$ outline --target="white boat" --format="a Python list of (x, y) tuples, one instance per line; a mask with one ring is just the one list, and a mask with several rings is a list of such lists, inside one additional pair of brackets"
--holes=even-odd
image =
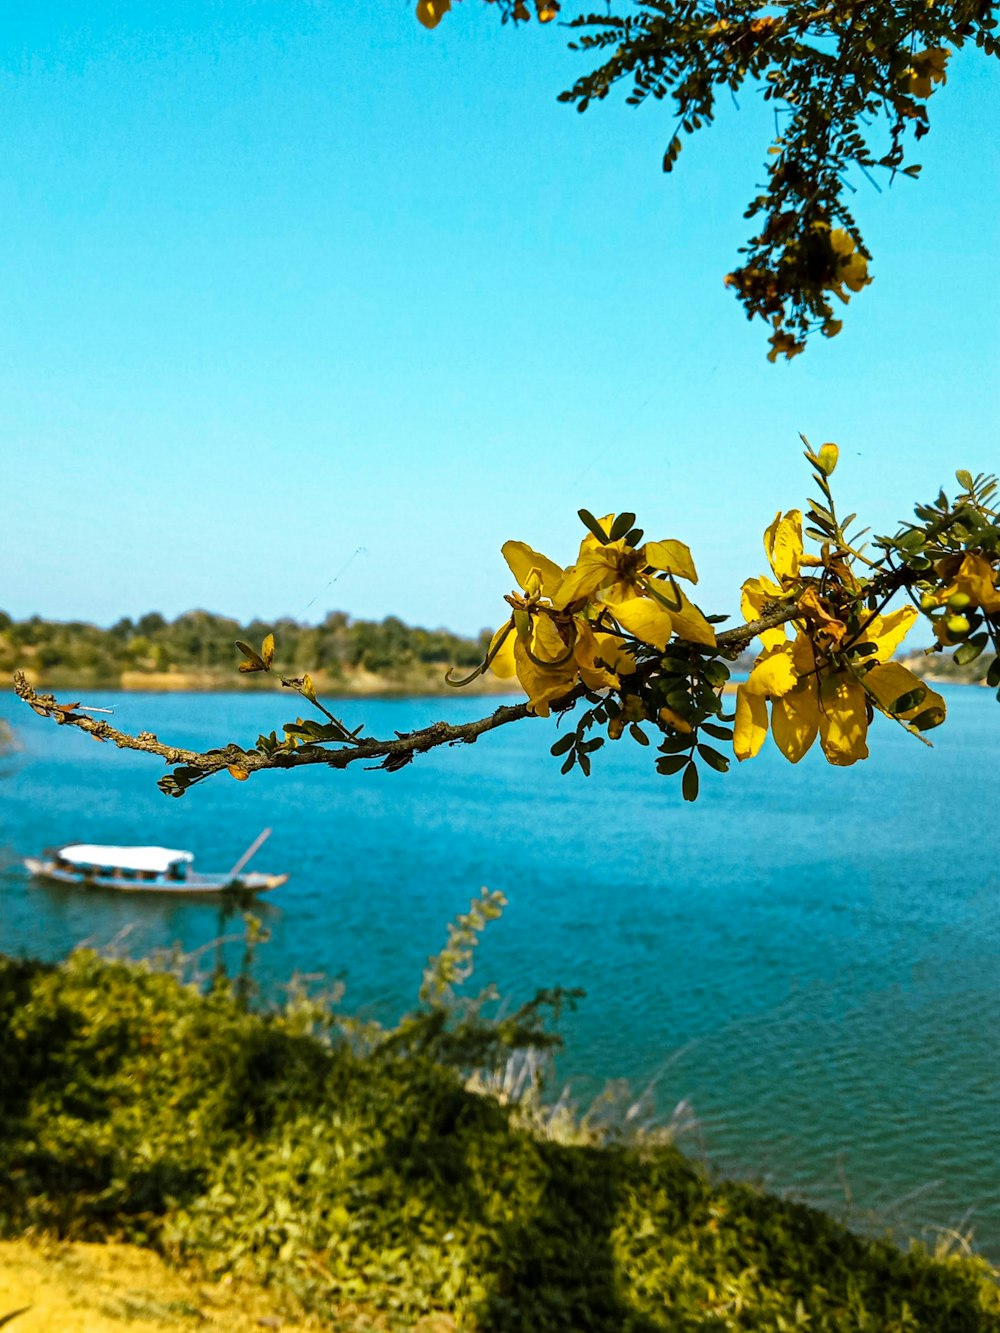
[(37, 858), (25, 858), (24, 864), (32, 876), (52, 882), (86, 888), (112, 889), (117, 891), (163, 893), (187, 896), (219, 893), (227, 889), (256, 893), (274, 889), (286, 882), (288, 875), (243, 871), (244, 866), (271, 831), (266, 829), (230, 872), (219, 874), (202, 874), (193, 869), (194, 855), (189, 851), (158, 846), (122, 846), (87, 844), (70, 844), (49, 851)]

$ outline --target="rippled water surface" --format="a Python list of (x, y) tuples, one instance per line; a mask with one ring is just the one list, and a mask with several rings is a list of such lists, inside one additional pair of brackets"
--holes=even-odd
[[(526, 724), (426, 758), (402, 772), (263, 774), (242, 785), (219, 777), (172, 801), (157, 792), (158, 762), (118, 752), (34, 717), (10, 695), (0, 700), (22, 743), (0, 782), (0, 950), (58, 957), (84, 939), (106, 944), (127, 926), (134, 953), (177, 942), (190, 951), (217, 935), (214, 908), (30, 885), (18, 858), (62, 841), (155, 842), (192, 849), (203, 869), (226, 870), (265, 824), (275, 831), (255, 865), (292, 875), (266, 912), (272, 937), (259, 962), (260, 979), (276, 983), (298, 970), (342, 976), (354, 1006), (389, 1020), (412, 1003), (427, 956), (441, 947), (445, 925), (483, 884), (504, 891), (510, 905), (482, 942), (476, 975), (518, 1000), (547, 984), (584, 987), (588, 998), (562, 1023), (567, 1043), (557, 1071), (585, 1103), (611, 1078), (627, 1078), (638, 1093), (652, 1080), (663, 1115), (687, 1097), (699, 1122), (687, 1145), (721, 1166), (830, 1208), (862, 1225), (889, 1226), (933, 1240), (935, 1227), (973, 1228), (979, 1248), (1000, 1257), (1000, 821), (1000, 709), (984, 689), (947, 690), (951, 719), (931, 750), (883, 722), (869, 763), (838, 772), (812, 754), (795, 770), (771, 752), (723, 777), (708, 774), (697, 806), (684, 806), (674, 783), (655, 776), (648, 753), (625, 743), (600, 752), (592, 779), (559, 777), (549, 723)], [(118, 696), (87, 698), (114, 706), (120, 726), (200, 748), (234, 739), (246, 743), (292, 716), (287, 700), (265, 696)], [(480, 714), (481, 700), (348, 702), (343, 714), (376, 734)]]

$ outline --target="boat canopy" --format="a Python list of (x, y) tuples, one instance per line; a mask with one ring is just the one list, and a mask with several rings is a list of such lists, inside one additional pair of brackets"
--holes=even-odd
[(74, 864), (160, 873), (164, 873), (173, 865), (194, 862), (193, 854), (187, 851), (155, 846), (109, 846), (82, 844), (75, 844), (60, 848), (56, 855), (63, 860)]

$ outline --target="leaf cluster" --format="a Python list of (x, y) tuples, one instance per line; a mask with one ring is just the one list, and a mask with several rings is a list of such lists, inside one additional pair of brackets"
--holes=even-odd
[(971, 40), (989, 57), (1000, 55), (994, 7), (979, 0), (950, 5), (925, 4), (923, 0), (865, 5), (839, 0), (823, 5), (791, 0), (777, 7), (750, 0), (638, 0), (625, 16), (589, 12), (572, 20), (573, 49), (598, 57), (599, 63), (560, 96), (582, 112), (624, 82), (629, 105), (670, 99), (675, 123), (663, 158), (664, 171), (674, 170), (685, 137), (712, 123), (720, 94), (732, 98), (748, 87), (774, 107), (775, 131), (765, 178), (744, 214), (759, 227), (742, 251), (743, 260), (727, 279), (750, 318), (762, 318), (771, 328), (769, 359), (798, 355), (812, 332), (831, 337), (841, 330), (830, 297), (846, 302), (867, 283), (870, 255), (848, 201), (861, 177), (879, 189), (874, 175), (917, 177), (921, 165), (907, 161), (910, 145), (929, 131), (927, 100), (945, 79), (948, 54)]

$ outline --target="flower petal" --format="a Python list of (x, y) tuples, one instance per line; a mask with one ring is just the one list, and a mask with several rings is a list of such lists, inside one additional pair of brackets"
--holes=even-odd
[(734, 753), (739, 761), (755, 756), (759, 751), (766, 737), (768, 727), (766, 702), (763, 697), (748, 692), (744, 684), (737, 686), (737, 695), (733, 741)]
[(608, 669), (620, 676), (633, 674), (637, 667), (636, 659), (617, 636), (609, 633), (596, 633), (595, 638), (597, 647), (596, 656), (607, 665)]
[[(947, 710), (944, 698), (900, 663), (894, 661), (875, 666), (863, 676), (864, 687), (880, 708), (887, 713), (907, 721), (930, 709), (939, 712), (943, 722)], [(893, 712), (894, 704), (906, 695), (919, 690), (924, 692), (914, 705), (900, 713)]]
[(552, 596), (553, 605), (558, 609), (563, 609), (574, 602), (592, 598), (603, 585), (613, 580), (616, 570), (613, 548), (602, 546), (591, 538), (593, 545), (585, 550), (583, 545), (577, 563), (565, 571), (559, 585)]
[(564, 576), (563, 569), (543, 555), (537, 552), (526, 543), (518, 541), (508, 541), (503, 544), (501, 551), (520, 587), (527, 591), (533, 591), (527, 587), (533, 571), (537, 571), (540, 582), (540, 592), (550, 599), (559, 588)]
[(509, 622), (505, 622), (496, 632), (492, 638), (489, 651), (493, 652), (502, 636), (506, 633), (503, 642), (490, 662), (490, 670), (501, 679), (508, 679), (515, 675), (514, 645), (517, 636)]
[(607, 669), (601, 650), (605, 645), (600, 644), (589, 623), (582, 617), (574, 617), (576, 636), (573, 652), (581, 678), (590, 690), (619, 687), (620, 682), (618, 676), (611, 670)]
[(800, 560), (803, 552), (802, 527), (802, 516), (800, 510), (793, 510), (783, 515), (779, 513), (764, 534), (764, 546), (770, 564), (777, 578), (782, 581), (798, 578)]
[(633, 597), (617, 603), (609, 609), (623, 629), (637, 638), (661, 650), (665, 648), (673, 629), (674, 615), (648, 597)]
[(771, 715), (772, 733), (776, 744), (784, 756), (792, 763), (797, 763), (810, 748), (816, 738), (820, 719), (817, 682), (814, 678), (801, 682), (796, 689), (773, 701)]
[(646, 562), (653, 568), (685, 579), (693, 583), (697, 583), (697, 575), (690, 550), (686, 544), (675, 540), (647, 542), (644, 549)]
[(520, 638), (517, 638), (513, 647), (518, 680), (528, 696), (533, 712), (537, 715), (544, 717), (549, 715), (551, 701), (561, 697), (570, 691), (576, 679), (576, 664), (572, 659), (562, 667), (542, 667), (532, 660)]
[(821, 679), (819, 706), (820, 710), (819, 725), (821, 743), (827, 760), (835, 766), (848, 766), (868, 757), (866, 738), (868, 723), (865, 689), (860, 680), (850, 670), (827, 674)]
[(772, 698), (781, 697), (789, 693), (799, 685), (799, 676), (795, 669), (791, 643), (782, 646), (762, 652), (757, 659), (743, 688), (749, 693), (762, 698)]
[[(764, 607), (782, 597), (782, 589), (764, 576), (744, 581), (741, 597), (741, 613), (748, 623), (760, 618), (764, 611)], [(759, 637), (764, 649), (780, 646), (786, 641), (787, 635), (784, 625), (759, 632)]]
[(955, 586), (951, 591), (963, 592), (969, 596), (972, 604), (979, 607), (987, 614), (994, 615), (1000, 612), (1000, 590), (995, 585), (995, 577), (993, 569), (989, 562), (979, 555), (973, 553), (965, 555), (957, 572)]
[(876, 647), (876, 660), (884, 664), (891, 658), (920, 614), (914, 606), (908, 604), (885, 616), (876, 616), (863, 632), (863, 641), (874, 643)]
[(680, 638), (709, 647), (716, 647), (715, 631), (698, 607), (693, 604), (679, 588), (678, 590), (681, 603), (680, 610), (669, 612), (673, 625), (674, 634)]

